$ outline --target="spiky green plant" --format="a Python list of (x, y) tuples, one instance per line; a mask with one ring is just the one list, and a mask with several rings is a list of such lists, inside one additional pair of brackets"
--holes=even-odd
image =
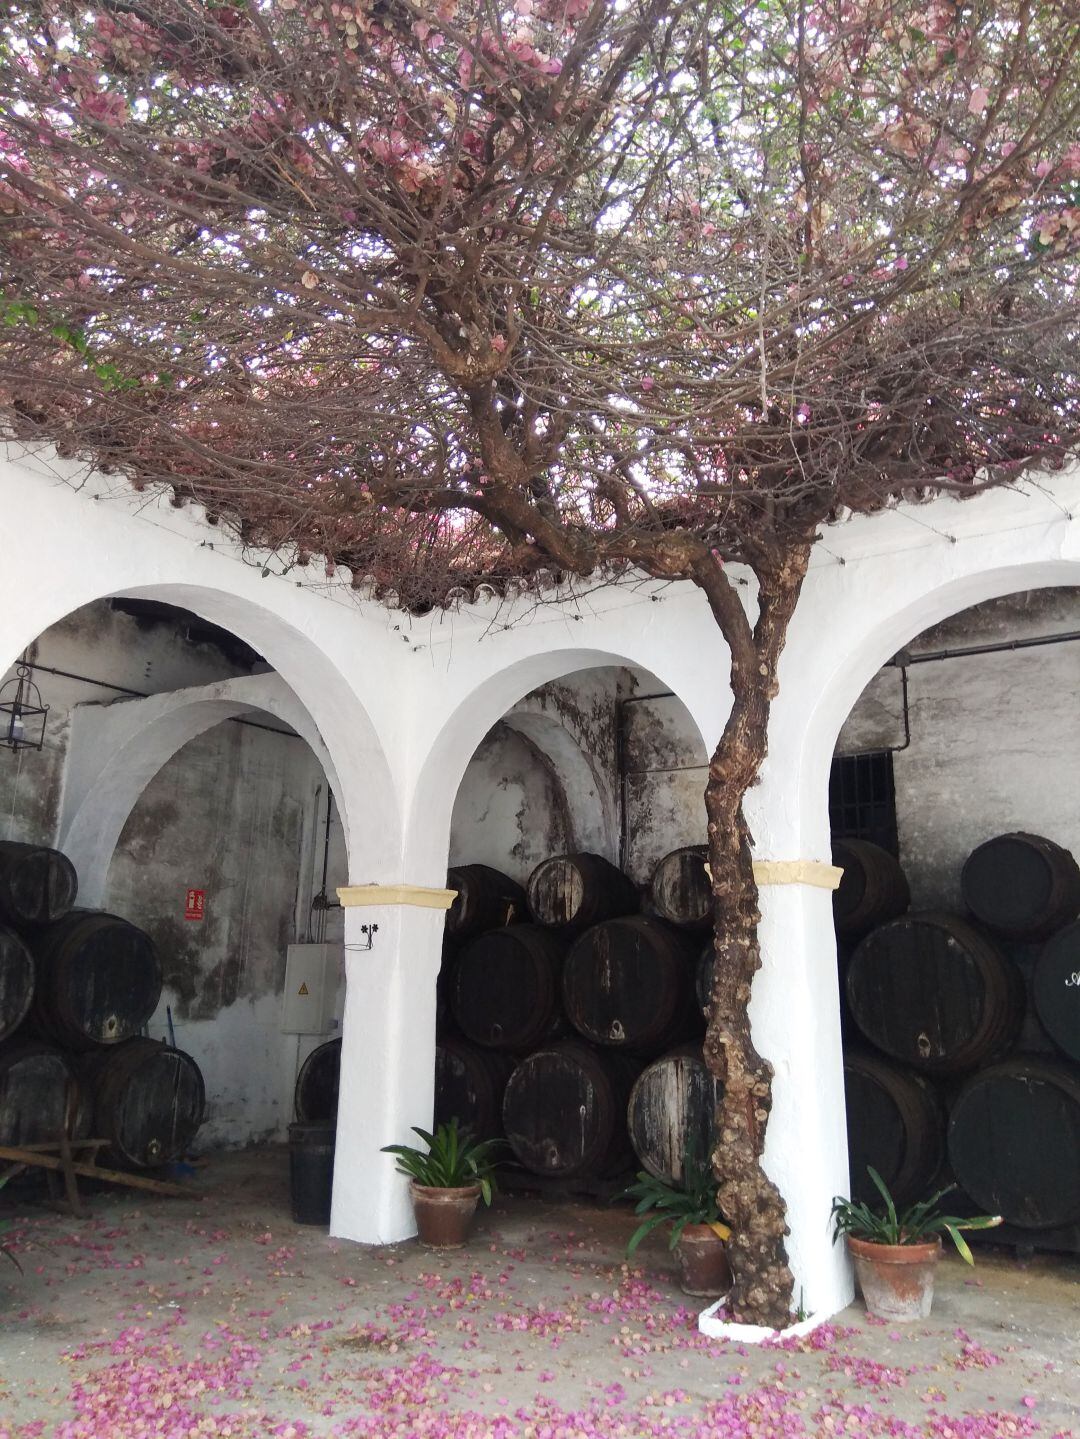
[(894, 1246), (925, 1243), (944, 1233), (948, 1234), (961, 1257), (969, 1264), (974, 1264), (974, 1258), (960, 1231), (989, 1229), (1002, 1224), (1002, 1216), (977, 1216), (965, 1218), (942, 1214), (939, 1209), (940, 1201), (955, 1189), (955, 1185), (947, 1186), (926, 1199), (898, 1212), (888, 1189), (880, 1175), (871, 1165), (866, 1170), (883, 1199), (883, 1211), (879, 1213), (865, 1203), (841, 1197), (834, 1198), (831, 1212), (834, 1244), (842, 1233), (875, 1244)]
[(406, 1145), (391, 1145), (383, 1147), (383, 1151), (397, 1156), (397, 1170), (422, 1186), (440, 1188), (462, 1188), (475, 1184), (479, 1185), (484, 1203), (489, 1205), (496, 1188), (494, 1173), (497, 1152), (502, 1146), (502, 1140), (475, 1141), (467, 1131), (460, 1129), (455, 1117), (431, 1133), (414, 1126), (412, 1130), (424, 1143), (424, 1149)]
[(700, 1159), (692, 1145), (688, 1145), (683, 1161), (683, 1184), (671, 1184), (643, 1171), (638, 1173), (636, 1182), (624, 1191), (621, 1197), (636, 1198), (635, 1215), (650, 1214), (634, 1232), (628, 1243), (626, 1252), (629, 1258), (648, 1234), (666, 1224), (672, 1224), (669, 1248), (674, 1249), (686, 1226), (692, 1224), (707, 1224), (716, 1228), (718, 1233), (726, 1230), (717, 1202), (715, 1181), (709, 1165)]

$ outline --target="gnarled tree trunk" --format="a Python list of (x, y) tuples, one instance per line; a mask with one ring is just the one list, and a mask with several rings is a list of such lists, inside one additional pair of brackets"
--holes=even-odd
[(714, 904), (716, 960), (705, 1050), (706, 1066), (725, 1086), (718, 1116), (719, 1143), (713, 1157), (720, 1206), (733, 1231), (729, 1249), (734, 1279), (731, 1307), (738, 1320), (780, 1328), (790, 1323), (793, 1282), (784, 1242), (787, 1231), (785, 1200), (760, 1166), (772, 1097), (772, 1068), (756, 1051), (751, 1035), (748, 1008), (754, 974), (760, 968), (758, 891), (753, 871), (752, 840), (744, 814), (744, 795), (757, 779), (767, 751), (767, 730), (771, 703), (777, 691), (777, 665), (809, 560), (809, 544), (784, 550), (773, 563), (754, 567), (759, 584), (759, 614), (752, 629), (732, 584), (717, 568), (695, 576), (704, 589), (731, 650), (732, 710), (711, 761), (705, 795)]

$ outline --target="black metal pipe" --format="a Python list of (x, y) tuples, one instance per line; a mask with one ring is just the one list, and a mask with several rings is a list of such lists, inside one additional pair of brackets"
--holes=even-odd
[(900, 666), (902, 694), (902, 713), (904, 728), (904, 740), (902, 744), (893, 748), (893, 753), (904, 751), (910, 747), (912, 737), (910, 721), (909, 692), (909, 686), (907, 666)]
[(321, 894), (324, 900), (326, 899), (326, 891), (328, 872), (328, 865), (331, 831), (331, 822), (333, 799), (332, 791), (328, 784), (325, 829)]
[(902, 716), (904, 732), (903, 743), (871, 751), (854, 752), (859, 753), (887, 752), (893, 754), (902, 752), (909, 748), (912, 740), (910, 717), (908, 667), (917, 664), (1038, 647), (1080, 640), (1080, 631), (1065, 631), (1057, 634), (1019, 638), (1014, 640), (989, 642), (985, 644), (951, 648), (919, 654), (904, 650), (887, 662), (887, 666), (900, 670), (902, 691)]
[(887, 663), (902, 669), (911, 665), (971, 656), (1018, 650), (1080, 640), (1080, 629), (1050, 635), (1036, 636), (956, 648), (950, 648), (920, 654), (903, 651)]

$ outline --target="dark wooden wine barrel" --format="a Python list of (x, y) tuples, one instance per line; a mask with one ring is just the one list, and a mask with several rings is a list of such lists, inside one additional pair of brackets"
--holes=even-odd
[(526, 921), (528, 917), (526, 896), (523, 888), (500, 871), (481, 863), (450, 867), (447, 878), (447, 888), (457, 891), (457, 895), (446, 915), (446, 933), (458, 939), (465, 939), (492, 929)]
[(707, 846), (682, 847), (661, 858), (653, 873), (650, 892), (653, 906), (659, 916), (667, 921), (683, 928), (700, 931), (711, 928), (713, 915), (711, 883), (705, 868), (708, 856)]
[(927, 1072), (956, 1073), (978, 1066), (1005, 1049), (1016, 1034), (1023, 1017), (1023, 991), (1017, 970), (989, 939), (962, 920), (944, 913), (916, 913), (893, 920), (866, 937), (853, 952), (845, 981), (852, 1016), (864, 1037), (894, 1059)]
[(93, 1094), (95, 1136), (109, 1139), (111, 1152), (120, 1162), (137, 1167), (154, 1167), (183, 1156), (202, 1122), (205, 1108), (204, 1082), (196, 1061), (189, 1054), (153, 1040), (138, 1037), (119, 1046), (87, 1055), (82, 1062)]
[(630, 1091), (641, 1066), (623, 1053), (594, 1050), (578, 1041), (562, 1041), (529, 1055), (515, 1069), (506, 1088), (503, 1105), (503, 1124), (508, 1142), (520, 1162), (532, 1172), (555, 1178), (612, 1177), (632, 1166), (633, 1157), (626, 1126), (626, 1114)]
[(78, 884), (75, 868), (62, 852), (46, 847), (7, 841), (0, 843), (0, 914), (13, 924), (22, 927), (54, 923), (69, 914), (75, 902)]
[(1080, 915), (1080, 868), (1069, 851), (1045, 838), (1021, 832), (1001, 835), (977, 847), (965, 861), (960, 878), (964, 901), (976, 919), (1003, 936), (1018, 939), (1044, 939)]
[(474, 1137), (484, 1139), (498, 1137), (502, 1132), (502, 1102), (507, 1083), (514, 1067), (514, 1061), (508, 1054), (475, 1046), (457, 1037), (443, 1036), (436, 1046), (434, 1115), (436, 1126), (457, 1117), (460, 1129), (467, 1129)]
[(1026, 1229), (1049, 1229), (1080, 1222), (1080, 1075), (1062, 1062), (1038, 1056), (1018, 1056), (972, 1075), (952, 1105), (948, 1130), (948, 1154), (959, 1185), (984, 1212), (1001, 1214), (1007, 1223)]
[(1039, 952), (1032, 969), (1031, 990), (1034, 1010), (1051, 1041), (1073, 1059), (1080, 1060), (1080, 920), (1067, 926), (1049, 939)]
[(29, 1011), (33, 997), (35, 978), (35, 966), (29, 950), (17, 933), (0, 924), (0, 1041), (6, 1040), (20, 1025)]
[(32, 1015), (35, 1028), (47, 1037), (74, 1049), (121, 1043), (138, 1035), (155, 1010), (161, 993), (161, 977), (153, 942), (145, 932), (121, 918), (101, 912), (74, 911), (64, 919), (41, 930), (32, 940), (37, 976)]
[(544, 861), (532, 872), (527, 885), (528, 906), (534, 920), (543, 925), (579, 931), (608, 919), (636, 912), (640, 906), (636, 887), (618, 868), (598, 855), (587, 853), (576, 853), (554, 857)]
[(945, 1158), (945, 1113), (934, 1087), (920, 1074), (899, 1067), (876, 1055), (850, 1050), (844, 1055), (844, 1070), (851, 1196), (876, 1206), (881, 1199), (866, 1170), (871, 1165), (880, 1173), (897, 1204), (906, 1205), (931, 1194)]
[(682, 1183), (687, 1149), (707, 1166), (716, 1144), (715, 1116), (724, 1088), (707, 1071), (700, 1044), (679, 1046), (651, 1063), (638, 1077), (631, 1092), (627, 1114), (629, 1136), (636, 1155), (647, 1171), (670, 1184)]
[(541, 1044), (565, 1028), (561, 1000), (560, 977), (566, 943), (554, 933), (537, 925), (524, 924), (491, 931), (471, 942), (460, 954), (452, 979), (451, 1006), (454, 1018), (465, 1037), (480, 1045), (524, 1051)]
[(592, 1043), (623, 1048), (644, 1054), (657, 1054), (702, 1028), (694, 996), (696, 944), (689, 936), (657, 920), (636, 915), (607, 921), (586, 931), (570, 949), (563, 967), (562, 983), (565, 1012), (576, 1030)]
[(341, 1048), (341, 1038), (336, 1038), (320, 1045), (311, 1051), (302, 1064), (297, 1077), (294, 1094), (294, 1106), (297, 1123), (317, 1125), (335, 1121), (337, 1115)]
[(0, 1048), (0, 1145), (17, 1146), (55, 1141), (65, 1129), (75, 1138), (91, 1138), (92, 1110), (89, 1096), (72, 1062), (58, 1049), (39, 1041), (19, 1039)]
[(910, 893), (906, 879), (897, 859), (881, 846), (859, 839), (834, 839), (832, 849), (833, 864), (843, 869), (843, 876), (833, 895), (834, 922), (837, 934), (846, 939), (861, 937), (877, 926), (905, 913), (910, 906)]
[(456, 1024), (453, 1018), (451, 1005), (455, 975), (460, 950), (456, 942), (447, 936), (444, 940), (440, 967), (436, 982), (436, 1034), (441, 1034), (456, 1031)]

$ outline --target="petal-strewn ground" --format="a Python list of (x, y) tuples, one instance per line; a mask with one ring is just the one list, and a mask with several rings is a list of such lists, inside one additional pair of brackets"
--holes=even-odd
[(146, 1201), (114, 1190), (91, 1196), (92, 1218), (80, 1221), (25, 1207), (19, 1248), (24, 1275), (7, 1266), (0, 1279), (0, 1439), (254, 1439), (258, 1436), (415, 1436), (419, 1439), (607, 1439), (611, 1436), (713, 1436), (717, 1439), (803, 1439), (807, 1436), (897, 1436), (901, 1439), (1012, 1439), (1080, 1433), (1080, 1261), (1039, 1258), (1025, 1266), (1003, 1251), (982, 1252), (974, 1272), (954, 1260), (943, 1264), (933, 1320), (907, 1329), (873, 1323), (855, 1306), (805, 1341), (757, 1349), (702, 1339), (662, 1241), (629, 1266), (621, 1255), (632, 1221), (627, 1210), (506, 1198), (482, 1217), (469, 1249), (439, 1255), (411, 1243), (372, 1251), (336, 1241), (289, 1219), (286, 1157), (279, 1150), (218, 1157), (198, 1176), (206, 1201)]

